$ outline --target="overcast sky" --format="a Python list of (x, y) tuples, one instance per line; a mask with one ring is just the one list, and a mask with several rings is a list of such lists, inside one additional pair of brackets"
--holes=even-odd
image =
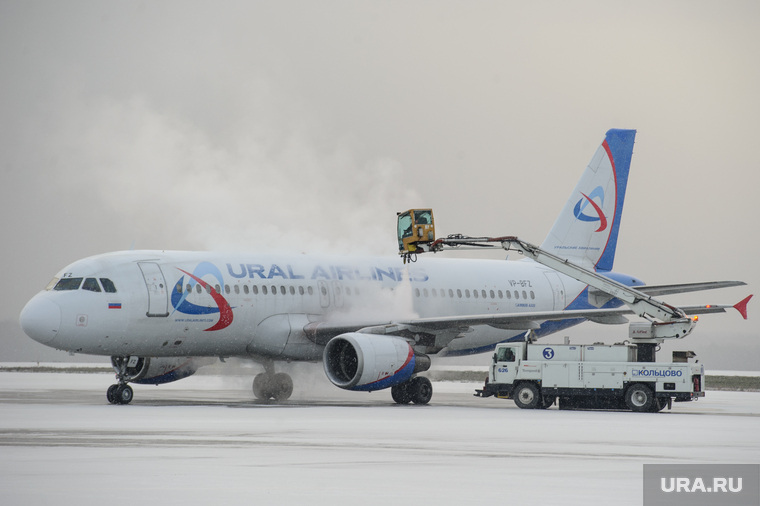
[[(4, 286), (0, 315), (6, 360), (28, 346), (30, 360), (49, 357), (22, 334), (16, 319), (23, 305), (63, 267), (76, 259), (108, 251), (134, 248), (329, 251), (395, 254), (395, 212), (413, 207), (433, 206), (439, 233), (512, 234), (541, 243), (608, 128), (638, 129), (615, 268), (654, 284), (727, 279), (745, 280), (750, 286), (667, 299), (676, 303), (734, 303), (760, 287), (759, 233), (760, 133), (760, 4), (754, 1), (612, 2), (345, 1), (261, 2), (4, 1), (0, 1), (0, 198)], [(746, 323), (737, 314), (704, 316), (693, 335), (673, 349), (693, 348), (708, 367), (760, 370), (760, 305), (754, 300)], [(567, 333), (574, 339), (603, 332), (619, 341), (626, 337), (626, 328), (585, 324)]]

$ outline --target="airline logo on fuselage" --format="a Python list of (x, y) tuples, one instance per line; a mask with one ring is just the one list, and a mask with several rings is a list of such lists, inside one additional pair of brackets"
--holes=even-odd
[[(596, 232), (604, 231), (607, 227), (608, 222), (603, 210), (605, 195), (602, 186), (598, 186), (588, 195), (581, 193), (582, 197), (575, 205), (573, 213), (577, 220), (588, 222), (600, 222)], [(590, 206), (591, 209), (590, 214), (585, 213)], [(599, 205), (594, 199), (599, 199)]]
[(224, 286), (223, 276), (218, 268), (209, 262), (202, 262), (194, 269), (193, 273), (178, 269), (190, 278), (188, 284), (191, 289), (199, 284), (211, 295), (216, 307), (203, 306), (192, 303), (186, 299), (190, 292), (184, 290), (185, 282), (185, 276), (180, 278), (172, 291), (171, 300), (173, 308), (180, 313), (192, 315), (203, 315), (219, 313), (220, 317), (217, 323), (204, 330), (213, 331), (224, 329), (232, 323), (234, 317), (232, 309), (226, 299), (212, 286), (201, 278), (208, 275), (215, 278), (220, 286)]
[[(396, 267), (362, 267), (334, 265), (326, 266), (316, 265), (308, 271), (300, 271), (289, 264), (282, 266), (275, 264), (267, 265), (250, 263), (246, 264), (242, 263), (236, 264), (226, 263), (227, 273), (233, 278), (263, 279), (270, 280), (277, 279), (302, 280), (375, 281), (389, 280), (396, 282), (407, 280), (423, 282), (430, 278), (420, 269), (411, 269)], [(233, 309), (223, 295), (211, 284), (203, 280), (204, 277), (215, 279), (220, 288), (225, 286), (224, 277), (220, 269), (210, 262), (200, 262), (192, 273), (180, 268), (177, 269), (184, 274), (177, 282), (171, 293), (171, 303), (175, 311), (187, 315), (198, 316), (219, 314), (219, 320), (205, 331), (216, 331), (228, 327), (234, 319)], [(213, 298), (214, 306), (206, 306), (193, 303), (187, 299), (194, 288), (199, 285)], [(189, 288), (185, 290), (186, 282)]]

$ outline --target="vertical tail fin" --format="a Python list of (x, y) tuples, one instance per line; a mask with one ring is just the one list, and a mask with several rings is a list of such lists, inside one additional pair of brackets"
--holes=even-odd
[(636, 130), (611, 129), (606, 134), (605, 139), (594, 155), (573, 192), (543, 243), (541, 248), (569, 259), (582, 265), (602, 271), (612, 271)]

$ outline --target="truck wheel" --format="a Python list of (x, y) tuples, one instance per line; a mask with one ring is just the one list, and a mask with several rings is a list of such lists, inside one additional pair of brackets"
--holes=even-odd
[(650, 412), (655, 402), (655, 398), (651, 390), (648, 386), (641, 384), (634, 384), (626, 392), (625, 398), (626, 404), (633, 412)]
[(668, 404), (669, 398), (656, 398), (654, 403), (653, 404), (652, 408), (652, 412), (658, 412), (663, 410)]
[(526, 382), (524, 383), (520, 383), (515, 390), (513, 397), (516, 405), (522, 409), (534, 409), (539, 405), (540, 397), (538, 389), (535, 384)]

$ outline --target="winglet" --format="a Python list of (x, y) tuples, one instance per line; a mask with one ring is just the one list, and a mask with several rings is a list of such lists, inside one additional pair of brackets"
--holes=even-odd
[(753, 296), (752, 294), (747, 297), (733, 306), (736, 310), (737, 309), (745, 320), (748, 318), (747, 307), (747, 305), (749, 301)]

